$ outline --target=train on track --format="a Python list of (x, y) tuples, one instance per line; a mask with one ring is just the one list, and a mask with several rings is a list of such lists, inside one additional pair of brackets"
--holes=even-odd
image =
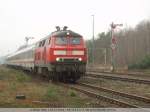
[(8, 56), (7, 57), (6, 61), (6, 65), (31, 71), (35, 73), (42, 74), (40, 75), (46, 76), (50, 79), (56, 81), (71, 81), (75, 82), (77, 80), (83, 75), (84, 75), (86, 71), (87, 55), (87, 50), (84, 41), (83, 37), (79, 34), (74, 32), (74, 31), (69, 30), (68, 31), (66, 26), (61, 29), (58, 25), (56, 28), (57, 30), (53, 32), (49, 35), (46, 37), (31, 45), (25, 46), (26, 47), (20, 49)]

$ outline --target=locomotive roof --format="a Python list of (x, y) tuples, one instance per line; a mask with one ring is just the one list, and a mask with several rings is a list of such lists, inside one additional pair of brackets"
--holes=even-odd
[(75, 37), (83, 37), (81, 35), (77, 33), (70, 30), (67, 30), (63, 31), (65, 30), (61, 30), (59, 31), (54, 32), (53, 31), (52, 36), (59, 37), (64, 37), (69, 35)]
[(59, 37), (63, 37), (68, 36), (68, 32), (70, 36), (77, 37), (81, 37), (83, 36), (73, 31), (69, 30), (61, 30), (59, 31), (55, 31), (50, 34), (44, 38), (43, 38), (36, 42), (37, 43), (39, 43), (41, 41), (51, 37), (52, 36)]

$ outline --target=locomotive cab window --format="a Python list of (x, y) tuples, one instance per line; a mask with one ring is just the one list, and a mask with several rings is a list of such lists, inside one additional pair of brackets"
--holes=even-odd
[(81, 38), (77, 37), (73, 38), (70, 38), (70, 44), (76, 45), (80, 44)]
[(44, 46), (45, 45), (45, 41), (47, 40), (42, 40), (44, 41), (40, 41), (39, 46), (40, 47)]
[(67, 37), (56, 37), (55, 43), (58, 45), (66, 45), (67, 43)]

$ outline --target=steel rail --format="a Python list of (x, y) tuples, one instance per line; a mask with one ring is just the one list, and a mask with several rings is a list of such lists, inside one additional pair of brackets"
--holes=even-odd
[(134, 72), (114, 72), (106, 71), (102, 71), (97, 69), (93, 69), (87, 68), (87, 71), (90, 72), (95, 72), (100, 73), (111, 74), (124, 75), (132, 76), (135, 77), (135, 76), (139, 77), (144, 76), (145, 77), (149, 77), (150, 79), (150, 75), (148, 73)]
[(106, 92), (108, 92), (118, 95), (129, 98), (132, 98), (137, 100), (142, 101), (146, 103), (150, 103), (150, 98), (145, 97), (141, 96), (134, 95), (126, 93), (120, 92), (115, 90), (109, 89), (106, 88), (93, 85), (84, 83), (79, 83), (77, 84), (81, 85), (95, 89), (100, 90)]
[(103, 96), (97, 93), (82, 89), (83, 88), (77, 87), (74, 85), (73, 87), (72, 85), (70, 86), (65, 84), (61, 85), (63, 84), (60, 85), (68, 88), (73, 89), (77, 91), (81, 92), (91, 97), (99, 99), (105, 101), (109, 102), (113, 104), (115, 104), (122, 107), (126, 107), (130, 108), (128, 107), (133, 108), (140, 108), (138, 106), (129, 104), (129, 103), (122, 101), (114, 99), (109, 97)]
[(141, 83), (146, 84), (150, 84), (150, 80), (137, 78), (132, 78), (126, 77), (120, 76), (122, 77), (119, 76), (107, 75), (99, 73), (91, 72), (87, 72), (85, 76), (87, 76), (99, 78), (103, 78), (107, 79), (118, 80), (132, 82)]

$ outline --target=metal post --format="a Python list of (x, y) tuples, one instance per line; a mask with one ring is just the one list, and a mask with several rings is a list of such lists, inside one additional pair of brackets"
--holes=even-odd
[(112, 66), (111, 70), (114, 71), (114, 61), (115, 63), (114, 58), (114, 52), (115, 48), (113, 48), (114, 46), (112, 45), (114, 45), (112, 41), (114, 36), (114, 26), (113, 28), (114, 24), (112, 22), (111, 27), (111, 43), (112, 55), (112, 59), (111, 57), (112, 61), (111, 59)]
[(95, 48), (94, 43), (94, 15), (92, 15), (93, 20), (92, 24), (93, 28), (92, 29), (93, 33), (92, 31), (93, 35), (93, 37), (92, 35), (93, 39), (92, 52), (92, 66), (94, 66), (94, 46)]
[(118, 26), (123, 26), (123, 24), (114, 24), (112, 21), (111, 28), (111, 42), (112, 56), (112, 61), (111, 59), (112, 65), (112, 69), (111, 67), (112, 73), (115, 69), (115, 58), (116, 44), (116, 38), (114, 36), (114, 29)]
[(105, 61), (104, 65), (105, 64), (106, 67), (107, 61), (107, 48), (104, 48)]

